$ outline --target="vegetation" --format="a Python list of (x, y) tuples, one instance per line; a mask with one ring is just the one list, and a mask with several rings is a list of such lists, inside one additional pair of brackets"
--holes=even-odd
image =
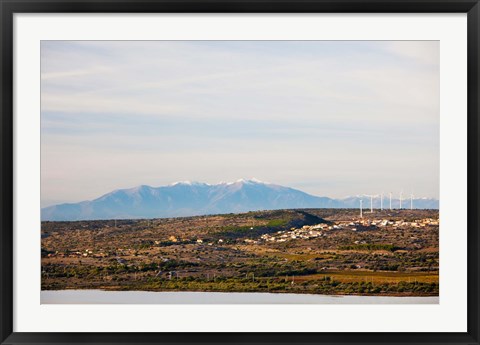
[(392, 251), (392, 252), (401, 248), (399, 248), (391, 244), (357, 244), (353, 245), (348, 245), (340, 246), (339, 249), (344, 250), (349, 250), (368, 251), (372, 251), (381, 250)]
[(235, 214), (148, 220), (118, 220), (66, 222), (42, 222), (42, 289), (87, 289), (163, 291), (167, 290), (198, 291), (244, 291), (292, 293), (386, 295), (412, 296), (438, 295), (438, 211), (424, 210), (378, 211), (359, 219), (356, 210), (311, 209), (305, 210), (264, 211)]

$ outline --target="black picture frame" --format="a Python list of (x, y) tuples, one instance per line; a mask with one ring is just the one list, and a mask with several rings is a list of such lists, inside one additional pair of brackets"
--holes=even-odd
[[(416, 344), (479, 344), (479, 229), (479, 139), (480, 134), (479, 119), (479, 59), (480, 5), (478, 0), (271, 0), (122, 0), (118, 1), (102, 0), (79, 0), (75, 1), (57, 0), (0, 0), (1, 22), (1, 68), (0, 72), (1, 88), (1, 143), (0, 160), (1, 164), (0, 199), (1, 224), (0, 231), (0, 340), (2, 344), (190, 344), (204, 343), (269, 344), (275, 343), (290, 344), (371, 344), (375, 343)], [(13, 152), (13, 17), (15, 13), (146, 13), (156, 13), (357, 13), (468, 13), (468, 29), (468, 186), (468, 313), (467, 317), (468, 329), (466, 333), (274, 333), (42, 333), (23, 333), (13, 332), (13, 202), (14, 198), (13, 187), (14, 175)]]

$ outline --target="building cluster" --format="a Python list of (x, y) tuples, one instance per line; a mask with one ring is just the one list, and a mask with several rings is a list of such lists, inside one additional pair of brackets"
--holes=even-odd
[(394, 229), (399, 228), (404, 228), (408, 227), (413, 228), (423, 228), (427, 226), (439, 226), (439, 219), (426, 218), (425, 219), (421, 219), (410, 221), (399, 220), (395, 221), (384, 219), (362, 219), (346, 223), (344, 226), (351, 229), (352, 231), (356, 231), (361, 228), (365, 229), (368, 228), (377, 228), (390, 227)]
[(85, 249), (84, 251), (67, 251), (65, 252), (57, 251), (50, 253), (47, 254), (47, 257), (55, 257), (66, 258), (85, 257), (102, 258), (109, 257), (109, 254), (101, 251), (99, 252), (95, 252), (89, 249)]
[(263, 234), (258, 240), (254, 239), (245, 239), (244, 242), (250, 244), (257, 244), (261, 242), (285, 242), (291, 240), (316, 238), (324, 236), (327, 236), (329, 231), (344, 229), (354, 231), (359, 231), (372, 230), (376, 228), (384, 228), (388, 227), (393, 229), (410, 227), (411, 228), (423, 228), (427, 226), (438, 226), (439, 222), (438, 219), (427, 218), (411, 221), (406, 221), (402, 220), (394, 221), (386, 219), (361, 219), (350, 221), (339, 222), (335, 224), (329, 224), (323, 223), (309, 226), (309, 225), (304, 226), (301, 228), (292, 228), (289, 230), (284, 230), (271, 234)]
[[(295, 228), (288, 230), (279, 231), (273, 234), (263, 234), (259, 239), (267, 242), (285, 242), (289, 240), (302, 239), (308, 239), (326, 236), (325, 230), (341, 229), (339, 225), (318, 224), (310, 226), (306, 225), (299, 229)], [(247, 240), (252, 241), (248, 239), (244, 241), (247, 242)]]

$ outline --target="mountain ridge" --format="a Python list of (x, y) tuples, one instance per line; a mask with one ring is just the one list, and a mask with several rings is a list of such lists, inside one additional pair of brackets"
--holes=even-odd
[[(236, 213), (264, 210), (307, 208), (358, 208), (360, 197), (364, 200), (364, 208), (370, 207), (370, 197), (365, 196), (336, 199), (312, 195), (296, 189), (253, 179), (241, 179), (234, 182), (223, 182), (216, 184), (186, 181), (176, 182), (165, 186), (153, 187), (146, 185), (142, 185), (131, 188), (114, 190), (95, 199), (76, 203), (67, 203), (49, 206), (41, 209), (41, 221), (61, 221), (140, 218), (165, 218), (213, 214)], [(438, 201), (434, 199), (415, 199), (415, 208), (438, 208)], [(374, 208), (380, 208), (380, 201), (375, 199)], [(402, 206), (410, 207), (410, 198)], [(384, 199), (384, 206), (388, 206), (388, 200)]]

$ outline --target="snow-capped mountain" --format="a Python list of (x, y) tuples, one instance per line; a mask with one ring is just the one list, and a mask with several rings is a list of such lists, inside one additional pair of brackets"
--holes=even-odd
[(248, 180), (241, 179), (235, 182), (221, 183), (212, 185), (204, 183), (184, 181), (156, 188), (144, 185), (129, 189), (120, 189), (102, 196), (94, 200), (50, 206), (42, 209), (42, 220), (75, 220), (129, 218), (152, 218), (190, 216), (209, 214), (236, 213), (258, 210), (286, 209), (293, 208), (330, 208), (341, 207), (341, 202), (325, 197), (316, 197), (295, 189), (259, 181), (254, 179)]
[[(274, 184), (262, 182), (255, 179), (246, 180), (242, 179), (234, 182), (223, 182), (218, 184), (184, 181), (160, 187), (152, 187), (144, 185), (129, 189), (119, 189), (93, 200), (76, 203), (69, 203), (51, 206), (42, 209), (41, 216), (42, 220), (58, 221), (63, 220), (77, 220), (145, 218), (159, 218), (228, 213), (236, 213), (259, 210), (289, 209), (296, 208), (357, 208), (361, 198), (365, 208), (369, 207), (370, 199), (362, 196), (352, 197), (340, 200), (314, 196), (298, 190)], [(431, 199), (425, 200), (420, 203), (419, 199), (415, 199), (414, 208), (438, 208), (438, 201)], [(404, 207), (409, 207), (409, 200), (405, 201)], [(379, 207), (379, 201), (375, 201), (374, 207)], [(388, 207), (386, 198), (383, 206)], [(398, 209), (398, 204), (393, 206)]]

